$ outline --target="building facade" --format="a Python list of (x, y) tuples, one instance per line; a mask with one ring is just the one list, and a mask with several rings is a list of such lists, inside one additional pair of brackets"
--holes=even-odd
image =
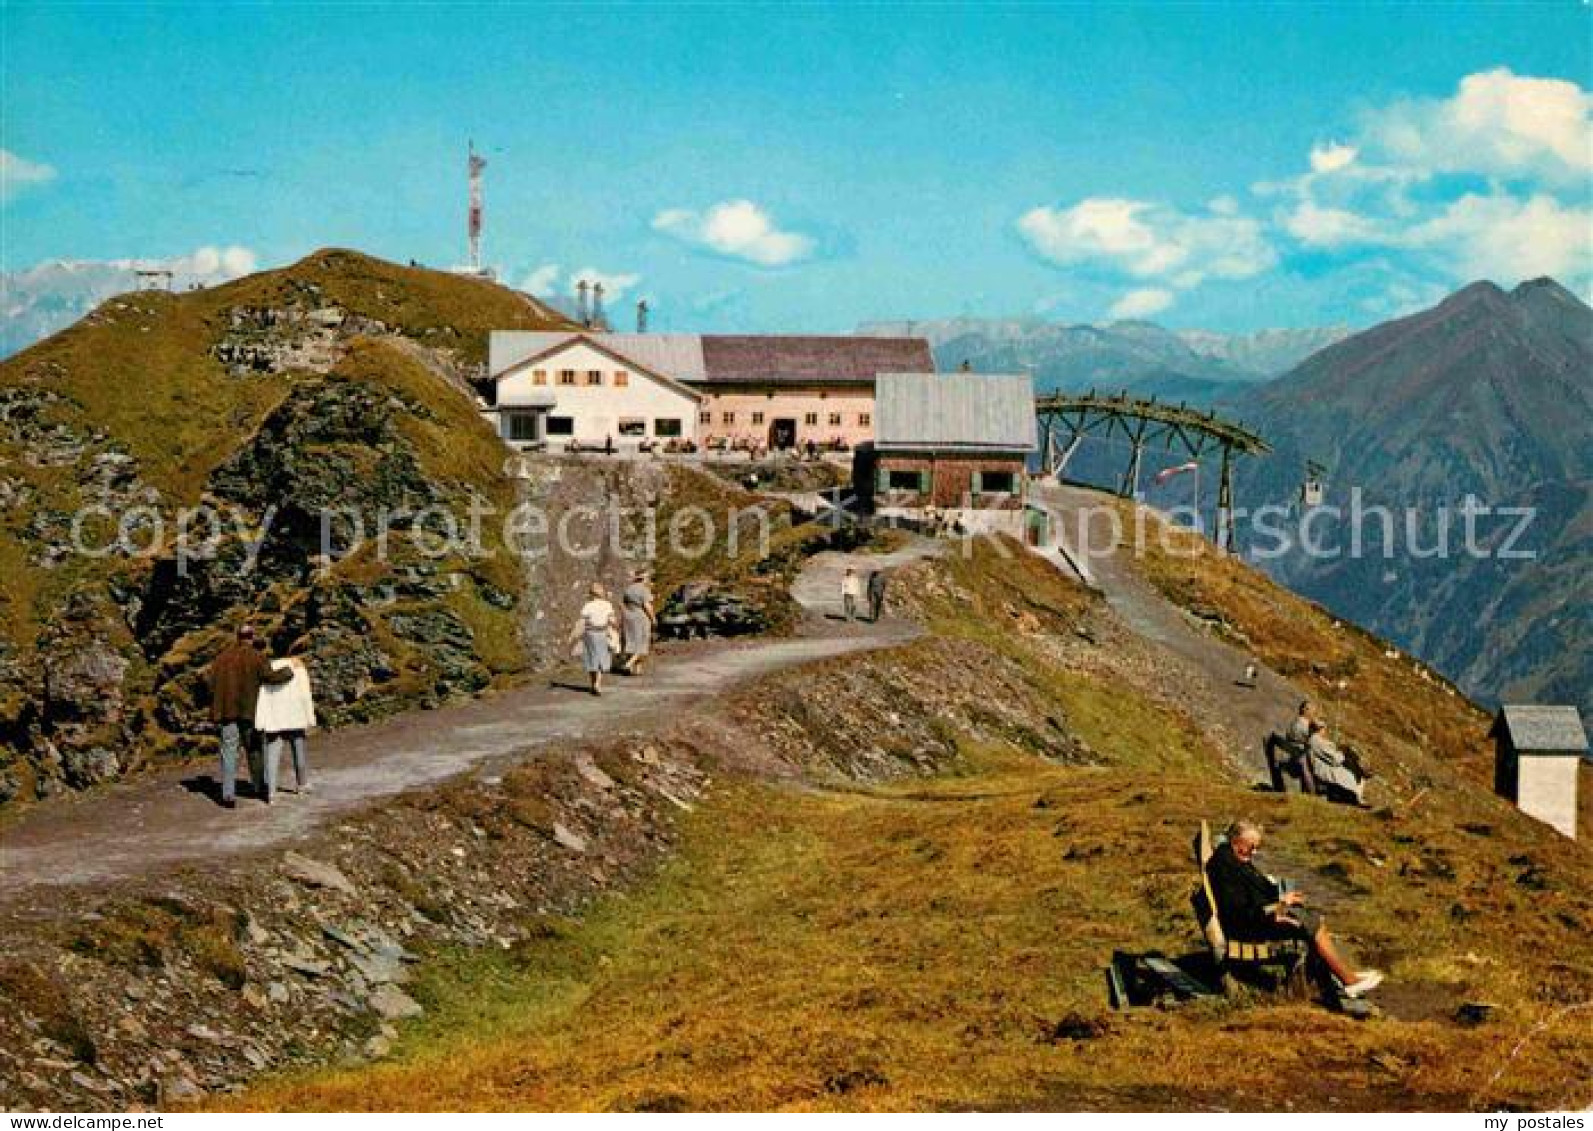
[(1037, 431), (1031, 382), (1028, 377), (963, 373), (882, 374), (878, 384), (876, 437), (854, 456), (854, 488), (865, 512), (922, 523), (934, 519), (973, 533), (1000, 532), (1024, 539), (1027, 525), (1028, 461), (1037, 448)]
[(1588, 753), (1588, 740), (1576, 706), (1508, 705), (1500, 708), (1491, 732), (1496, 744), (1495, 761), (1495, 790), (1499, 795), (1515, 803), (1522, 812), (1553, 827), (1567, 837), (1576, 838), (1578, 827), (1578, 797), (1582, 764)]
[(507, 366), (494, 377), (494, 413), (500, 437), (515, 447), (574, 444), (586, 447), (608, 445), (635, 447), (646, 441), (685, 441), (694, 439), (702, 396), (690, 388), (608, 348), (586, 335), (574, 335)]
[[(755, 445), (776, 450), (808, 446), (851, 449), (874, 437), (876, 376), (891, 370), (933, 371), (933, 359), (924, 339), (835, 336), (630, 334), (561, 332), (492, 334), (485, 411), (498, 421), (500, 434), (513, 443), (603, 442), (610, 432), (621, 445), (669, 437), (639, 423), (674, 419), (679, 403), (639, 403), (640, 393), (667, 400), (663, 392), (689, 392), (697, 398), (681, 436), (706, 446)], [(629, 383), (615, 386), (612, 377), (623, 371)], [(652, 378), (651, 384), (631, 379), (636, 373)], [(592, 371), (599, 372), (598, 385), (587, 384)]]

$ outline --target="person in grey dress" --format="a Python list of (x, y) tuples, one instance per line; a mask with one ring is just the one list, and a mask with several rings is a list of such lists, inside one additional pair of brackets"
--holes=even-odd
[(631, 582), (622, 593), (621, 625), (623, 634), (623, 647), (626, 657), (622, 670), (628, 675), (638, 675), (650, 654), (652, 632), (656, 621), (653, 596), (647, 571), (638, 569), (632, 576)]
[(602, 675), (610, 669), (613, 644), (611, 634), (615, 635), (615, 611), (602, 584), (593, 582), (589, 590), (589, 599), (582, 607), (571, 633), (570, 643), (578, 648), (589, 679), (589, 690), (594, 695), (602, 695)]

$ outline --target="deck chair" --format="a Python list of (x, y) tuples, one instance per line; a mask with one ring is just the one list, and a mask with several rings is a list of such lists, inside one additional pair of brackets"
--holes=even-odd
[(1202, 820), (1193, 846), (1199, 880), (1191, 896), (1191, 903), (1201, 932), (1210, 950), (1223, 993), (1229, 992), (1234, 981), (1264, 989), (1285, 991), (1291, 996), (1304, 996), (1310, 993), (1306, 973), (1307, 946), (1303, 941), (1292, 939), (1251, 942), (1228, 938), (1221, 924), (1206, 868), (1214, 848), (1209, 822)]

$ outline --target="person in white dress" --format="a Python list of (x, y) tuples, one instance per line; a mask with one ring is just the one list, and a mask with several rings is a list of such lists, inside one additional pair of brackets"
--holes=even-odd
[(284, 683), (262, 686), (256, 703), (255, 728), (263, 745), (263, 799), (268, 805), (277, 791), (280, 751), (284, 743), (290, 748), (297, 794), (310, 792), (307, 758), (307, 734), (317, 725), (311, 682), (305, 662), (297, 658), (273, 660), (273, 670), (292, 672), (291, 679)]
[(607, 597), (607, 591), (601, 583), (593, 583), (589, 590), (589, 599), (582, 607), (570, 637), (571, 645), (578, 645), (589, 680), (589, 689), (593, 695), (602, 695), (602, 677), (611, 667), (614, 644), (612, 637), (617, 634), (615, 609)]

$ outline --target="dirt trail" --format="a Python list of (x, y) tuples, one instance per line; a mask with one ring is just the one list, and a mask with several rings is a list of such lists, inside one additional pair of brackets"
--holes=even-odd
[[(1181, 673), (1195, 681), (1186, 687), (1194, 712), (1216, 720), (1240, 766), (1259, 783), (1268, 780), (1261, 740), (1292, 716), (1304, 692), (1253, 657), (1216, 637), (1193, 617), (1158, 593), (1131, 564), (1132, 546), (1096, 547), (1085, 560), (1091, 581), (1125, 625), (1164, 654), (1180, 663)], [(1103, 493), (1067, 485), (1035, 483), (1036, 501), (1051, 511), (1060, 538), (1065, 539), (1074, 559), (1081, 558), (1081, 512), (1109, 503)], [(1256, 687), (1239, 684), (1248, 664), (1256, 664)], [(1105, 524), (1097, 524), (1097, 540)]]
[[(840, 627), (815, 619), (801, 638), (743, 642), (716, 641), (665, 648), (641, 678), (613, 677), (603, 698), (584, 693), (584, 679), (572, 671), (549, 683), (530, 685), (432, 712), (407, 714), (362, 727), (311, 737), (312, 793), (301, 797), (285, 792), (272, 807), (241, 795), (236, 811), (221, 810), (212, 797), (215, 767), (207, 761), (146, 776), (95, 793), (40, 806), (0, 833), (0, 903), (62, 886), (116, 882), (185, 864), (202, 863), (290, 844), (361, 805), (500, 761), (521, 758), (560, 740), (639, 730), (750, 679), (800, 664), (908, 641), (916, 631), (901, 622)], [(291, 783), (291, 767), (283, 764), (284, 781)]]
[[(889, 570), (945, 553), (949, 544), (922, 537), (914, 537), (905, 547), (884, 554), (854, 553), (828, 551), (815, 555), (806, 565), (792, 585), (792, 596), (809, 613), (809, 625), (822, 624), (827, 621), (844, 623), (844, 608), (841, 593), (842, 578), (847, 567), (855, 568), (864, 579), (875, 570)], [(860, 614), (866, 615), (866, 599), (858, 605)], [(838, 626), (830, 631), (842, 631)]]

